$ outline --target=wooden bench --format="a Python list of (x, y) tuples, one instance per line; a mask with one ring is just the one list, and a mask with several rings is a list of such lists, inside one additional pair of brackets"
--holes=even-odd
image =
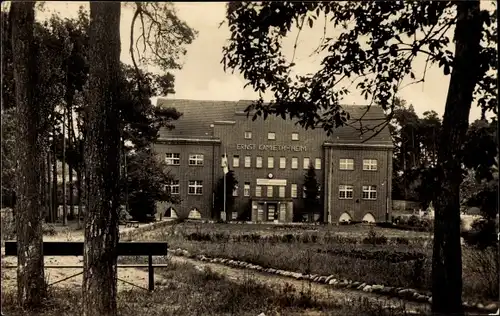
[[(117, 268), (148, 268), (148, 291), (154, 291), (154, 267), (158, 268), (167, 267), (167, 264), (153, 264), (153, 256), (166, 256), (168, 253), (168, 244), (165, 242), (119, 242), (117, 248), (117, 256), (148, 256), (148, 264), (118, 264)], [(84, 242), (43, 242), (43, 256), (83, 256), (84, 246)], [(17, 256), (17, 241), (5, 241), (5, 256)], [(46, 265), (43, 267), (50, 269), (50, 268), (59, 269), (63, 268), (70, 269), (74, 269), (83, 268), (83, 265)], [(79, 273), (53, 283), (51, 285), (61, 282), (81, 274), (84, 272)], [(144, 288), (136, 285), (124, 280), (119, 279), (120, 281), (140, 288)], [(3, 268), (17, 268), (17, 266), (9, 265)]]

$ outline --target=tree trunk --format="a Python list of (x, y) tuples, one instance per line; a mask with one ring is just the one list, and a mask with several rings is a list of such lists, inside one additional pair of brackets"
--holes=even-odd
[(67, 109), (63, 108), (62, 123), (62, 135), (63, 139), (62, 156), (62, 192), (63, 214), (63, 225), (66, 226), (67, 224), (67, 208), (66, 175), (66, 123), (65, 125), (66, 119), (66, 110)]
[(25, 308), (33, 309), (41, 306), (42, 301), (46, 294), (46, 287), (44, 274), (42, 223), (42, 206), (39, 191), (41, 178), (40, 171), (43, 163), (39, 157), (43, 149), (41, 136), (38, 130), (40, 126), (41, 110), (34, 97), (36, 92), (36, 58), (33, 43), (34, 17), (34, 2), (11, 2), (10, 19), (12, 27), (12, 41), (16, 104), (18, 117), (17, 156), (18, 161), (17, 176), (16, 226), (18, 250), (17, 284), (18, 296), (18, 303)]
[(59, 203), (58, 190), (57, 167), (57, 154), (55, 142), (56, 142), (56, 135), (55, 128), (53, 125), (52, 132), (53, 130), (53, 135), (52, 140), (53, 138), (52, 149), (53, 151), (51, 156), (52, 160), (52, 192), (53, 208), (52, 210), (54, 223), (58, 220), (58, 211)]
[(81, 227), (81, 221), (80, 219), (82, 215), (82, 211), (83, 203), (82, 198), (83, 200), (82, 191), (83, 182), (81, 168), (82, 167), (78, 166), (77, 173), (77, 195), (78, 203), (77, 222), (77, 228), (80, 229)]
[[(69, 204), (70, 202), (69, 208), (70, 206), (69, 213), (71, 218), (74, 219), (75, 215), (74, 210), (74, 194), (73, 171), (73, 167), (72, 162), (71, 160), (71, 164), (68, 165), (69, 181)], [(68, 111), (68, 147), (72, 149), (73, 149), (72, 143), (73, 129), (73, 125), (72, 106), (71, 106)]]
[(116, 295), (117, 291), (117, 264), (116, 248), (118, 241), (119, 178), (119, 143), (120, 139), (118, 101), (120, 97), (119, 90), (120, 62), (120, 2), (91, 2), (90, 6), (89, 85), (89, 111), (84, 158), (86, 173), (85, 179), (86, 201), (84, 263), (83, 290), (83, 316), (89, 316), (100, 315), (104, 316), (117, 315)]
[(479, 17), (479, 1), (462, 1), (457, 3), (457, 21), (455, 35), (455, 58), (450, 80), (443, 121), (443, 132), (438, 150), (438, 165), (440, 169), (438, 178), (441, 188), (435, 199), (435, 219), (432, 276), (432, 287), (433, 297), (432, 312), (439, 315), (446, 314), (464, 314), (461, 302), (462, 288), (462, 265), (460, 235), (460, 212), (459, 189), (462, 180), (461, 169), (461, 147), (465, 140), (474, 89), (479, 77), (479, 46), (481, 35), (481, 23)]
[[(46, 164), (47, 172), (47, 183), (46, 181), (47, 189), (47, 198), (49, 202), (48, 205), (48, 214), (49, 222), (52, 223), (54, 222), (53, 213), (53, 206), (54, 202), (53, 199), (52, 190), (51, 171), (52, 173), (51, 160), (52, 152), (50, 147), (48, 148)], [(49, 143), (50, 145), (50, 141), (49, 139)]]

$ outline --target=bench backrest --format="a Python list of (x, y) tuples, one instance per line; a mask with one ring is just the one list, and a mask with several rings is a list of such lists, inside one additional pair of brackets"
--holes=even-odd
[[(117, 256), (160, 256), (167, 255), (168, 251), (168, 244), (165, 242), (119, 242), (117, 249)], [(43, 256), (83, 256), (84, 242), (43, 242)], [(17, 256), (17, 241), (5, 241), (5, 256)]]

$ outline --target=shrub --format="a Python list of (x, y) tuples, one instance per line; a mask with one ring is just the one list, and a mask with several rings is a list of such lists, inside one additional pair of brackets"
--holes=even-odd
[(56, 230), (54, 226), (54, 225), (46, 223), (42, 223), (42, 231), (43, 235), (47, 235), (52, 236), (57, 234)]
[(462, 234), (467, 245), (478, 247), (480, 249), (485, 249), (489, 247), (495, 247), (497, 242), (496, 223), (492, 220), (478, 219), (473, 222), (469, 231)]
[(370, 244), (374, 245), (381, 244), (387, 244), (387, 237), (378, 234), (371, 228), (369, 232), (367, 237), (363, 239), (363, 243), (366, 244)]

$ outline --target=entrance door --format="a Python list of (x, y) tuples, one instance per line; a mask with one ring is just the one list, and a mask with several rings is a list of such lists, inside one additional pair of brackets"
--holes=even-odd
[(276, 205), (274, 204), (268, 204), (268, 221), (274, 221), (277, 217), (276, 209)]
[(264, 219), (264, 213), (263, 204), (258, 204), (257, 209), (257, 220), (258, 222), (262, 222)]
[(286, 204), (282, 203), (281, 203), (279, 207), (279, 221), (282, 222), (286, 222)]

